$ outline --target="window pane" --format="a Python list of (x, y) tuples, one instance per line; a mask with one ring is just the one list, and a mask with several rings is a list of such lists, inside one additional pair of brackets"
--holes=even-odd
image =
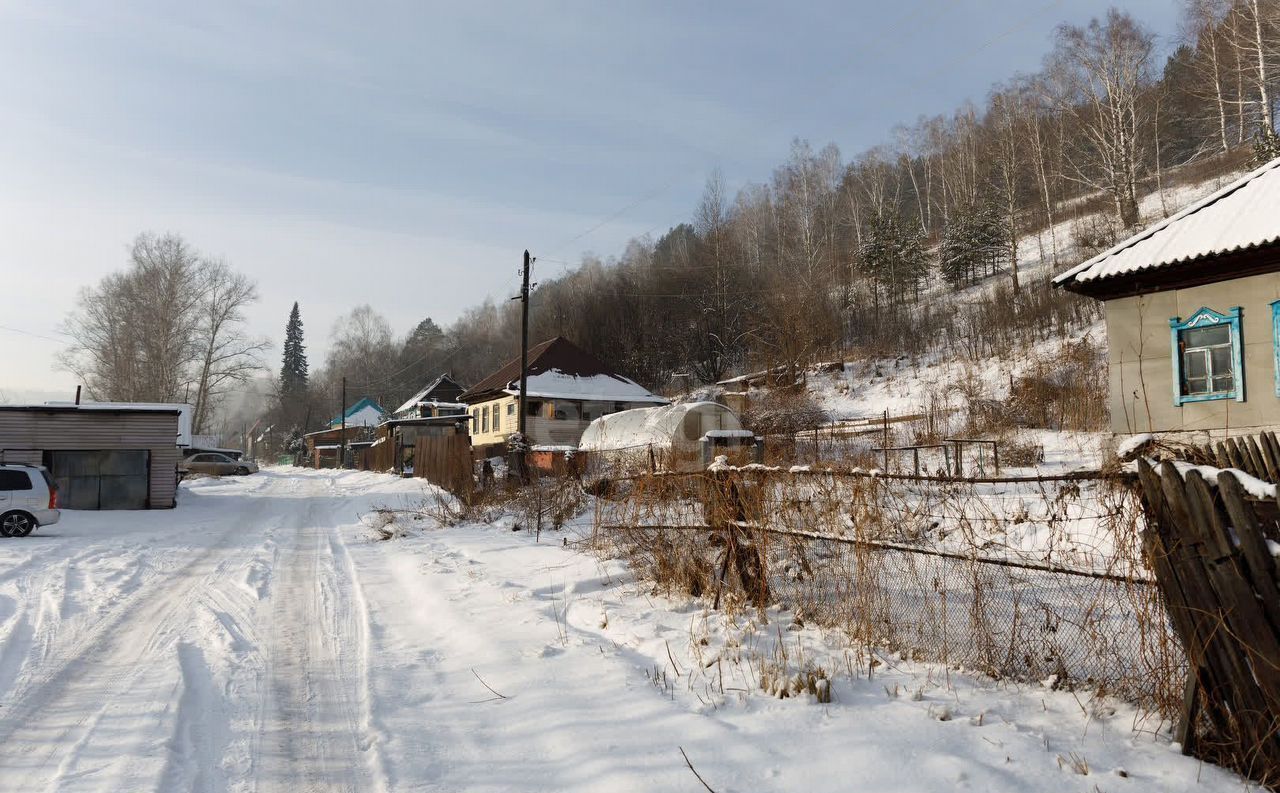
[(1213, 373), (1215, 377), (1222, 375), (1229, 375), (1233, 372), (1232, 359), (1232, 349), (1228, 346), (1215, 348), (1210, 352)]
[(1213, 391), (1219, 393), (1232, 391), (1234, 388), (1234, 377), (1230, 374), (1216, 376), (1212, 378), (1213, 387)]
[(1230, 327), (1226, 325), (1218, 325), (1209, 327), (1189, 329), (1182, 331), (1182, 340), (1185, 348), (1204, 347), (1230, 343)]
[(1207, 376), (1207, 354), (1203, 351), (1189, 351), (1184, 356), (1184, 376), (1189, 380), (1193, 378), (1202, 378)]
[(1196, 395), (1209, 393), (1209, 380), (1206, 378), (1186, 378), (1185, 393), (1188, 395)]

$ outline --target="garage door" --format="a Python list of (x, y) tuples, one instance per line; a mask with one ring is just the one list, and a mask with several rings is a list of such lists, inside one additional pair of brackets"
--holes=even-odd
[(58, 501), (60, 507), (71, 509), (144, 509), (148, 507), (150, 455), (149, 450), (98, 450), (94, 451), (51, 451), (45, 453), (45, 463), (59, 487)]

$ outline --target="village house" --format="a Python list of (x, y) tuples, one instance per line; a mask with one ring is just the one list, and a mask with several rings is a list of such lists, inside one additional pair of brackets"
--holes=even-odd
[[(595, 418), (627, 409), (667, 404), (668, 400), (652, 393), (562, 337), (556, 337), (528, 349), (526, 432), (534, 451), (558, 451), (575, 449), (585, 429)], [(520, 383), (520, 358), (515, 358), (461, 394), (459, 401), (467, 404), (471, 420), (472, 444), (479, 456), (503, 455), (508, 437), (518, 429), (517, 405)]]
[(329, 421), (327, 429), (304, 434), (303, 439), (313, 466), (317, 468), (339, 467), (342, 445), (346, 446), (348, 453), (371, 446), (375, 440), (374, 431), (386, 414), (386, 410), (369, 397), (364, 397), (349, 407), (345, 412)]
[(393, 412), (392, 418), (399, 420), (467, 414), (467, 406), (457, 400), (466, 389), (446, 374), (442, 374), (413, 396)]
[(1056, 286), (1104, 301), (1109, 353), (1109, 399), (1112, 430), (1116, 433), (1191, 432), (1216, 438), (1280, 426), (1280, 158), (1103, 253), (1055, 277)]
[(460, 446), (465, 447), (459, 454), (465, 453), (469, 448), (470, 419), (466, 404), (457, 401), (465, 388), (446, 374), (442, 374), (407, 400), (393, 412), (391, 418), (379, 425), (374, 443), (363, 461), (376, 470), (389, 469), (397, 473), (414, 473), (418, 467), (416, 457), (420, 447), (436, 450), (438, 446), (453, 450)]

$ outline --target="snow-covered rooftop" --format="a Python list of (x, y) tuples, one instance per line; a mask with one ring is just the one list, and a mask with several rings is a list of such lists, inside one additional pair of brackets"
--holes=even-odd
[[(575, 375), (553, 369), (539, 374), (527, 376), (527, 397), (535, 398), (598, 401), (648, 402), (662, 404), (668, 401), (663, 397), (653, 394), (635, 382), (619, 375), (599, 374), (584, 376)], [(518, 395), (519, 390), (518, 387), (503, 389), (507, 394)]]
[(1246, 250), (1280, 242), (1280, 157), (1244, 176), (1231, 184), (1104, 252), (1054, 277), (1054, 285), (1067, 287), (1188, 262), (1214, 255)]
[[(638, 402), (665, 404), (668, 400), (654, 394), (564, 338), (556, 337), (531, 347), (528, 352), (527, 385), (529, 396), (538, 398)], [(515, 358), (467, 390), (459, 399), (465, 402), (473, 403), (518, 393), (520, 376), (520, 358)]]
[(433, 405), (452, 406), (456, 404), (461, 407), (467, 407), (458, 403), (440, 402), (428, 398), (430, 394), (443, 384), (454, 385), (457, 391), (461, 390), (453, 380), (447, 375), (441, 375), (407, 400), (395, 410), (394, 414), (402, 414), (422, 405)]

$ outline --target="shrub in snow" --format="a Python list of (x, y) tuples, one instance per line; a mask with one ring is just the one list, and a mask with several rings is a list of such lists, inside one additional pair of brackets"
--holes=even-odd
[(768, 389), (752, 393), (751, 405), (740, 416), (743, 426), (759, 435), (790, 435), (815, 428), (829, 423), (829, 418), (824, 410), (817, 404), (809, 391), (798, 391), (790, 389)]

